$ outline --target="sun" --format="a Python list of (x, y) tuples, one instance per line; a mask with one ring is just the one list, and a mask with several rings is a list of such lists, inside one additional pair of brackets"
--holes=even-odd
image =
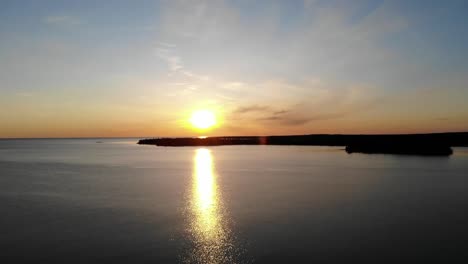
[(200, 110), (193, 112), (193, 113), (190, 119), (191, 124), (196, 128), (201, 129), (207, 129), (216, 125), (216, 118), (215, 114), (211, 111), (207, 110)]

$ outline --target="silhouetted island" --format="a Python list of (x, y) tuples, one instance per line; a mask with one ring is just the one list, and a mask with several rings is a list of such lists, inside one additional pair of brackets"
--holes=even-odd
[(299, 145), (322, 146), (345, 146), (348, 153), (358, 152), (363, 153), (401, 154), (414, 155), (428, 155), (447, 156), (453, 153), (451, 147), (460, 146), (468, 146), (468, 132), (455, 132), (451, 133), (413, 134), (383, 135), (354, 135), (324, 134), (275, 136), (244, 136), (222, 137), (192, 138), (157, 138), (143, 139), (139, 140), (138, 144), (142, 144), (162, 146), (209, 146), (232, 145)]

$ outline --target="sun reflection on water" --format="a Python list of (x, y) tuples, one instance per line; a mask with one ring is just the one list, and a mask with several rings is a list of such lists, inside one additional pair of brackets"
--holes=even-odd
[(220, 228), (219, 223), (221, 220), (221, 216), (219, 212), (219, 200), (217, 186), (215, 179), (212, 156), (210, 151), (206, 149), (198, 149), (195, 156), (194, 194), (193, 208), (196, 219), (196, 230), (199, 236), (200, 236), (205, 240), (216, 240), (218, 236), (222, 235), (222, 228)]
[(186, 262), (193, 263), (231, 263), (235, 262), (233, 254), (233, 244), (230, 237), (230, 232), (226, 223), (226, 217), (223, 213), (222, 202), (219, 189), (218, 190), (217, 176), (215, 172), (213, 158), (211, 151), (207, 149), (197, 149), (194, 158), (193, 183), (190, 204), (191, 217), (190, 224), (190, 233), (192, 237), (193, 247)]

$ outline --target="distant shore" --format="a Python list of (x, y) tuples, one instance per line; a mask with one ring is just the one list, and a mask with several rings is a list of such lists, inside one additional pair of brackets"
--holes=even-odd
[(223, 137), (191, 138), (152, 138), (139, 140), (137, 144), (149, 145), (179, 147), (188, 146), (209, 146), (232, 145), (291, 145), (314, 146), (345, 146), (348, 153), (358, 152), (363, 153), (382, 153), (395, 154), (448, 156), (452, 154), (451, 147), (464, 146), (468, 146), (468, 132), (454, 132), (452, 133), (412, 134), (384, 135), (353, 135), (331, 134), (294, 135), (278, 136), (245, 136)]

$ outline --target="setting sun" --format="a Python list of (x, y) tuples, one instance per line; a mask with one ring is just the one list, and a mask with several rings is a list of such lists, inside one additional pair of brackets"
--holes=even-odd
[(206, 129), (211, 127), (215, 125), (216, 123), (216, 119), (215, 115), (212, 111), (204, 110), (198, 110), (193, 113), (190, 119), (191, 124), (196, 128), (201, 129)]

